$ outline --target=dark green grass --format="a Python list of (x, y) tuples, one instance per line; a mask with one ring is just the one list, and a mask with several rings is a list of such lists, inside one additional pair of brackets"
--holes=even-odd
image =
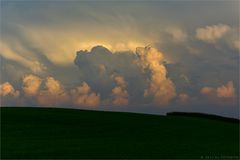
[(215, 120), (198, 117), (166, 116), (158, 116), (141, 114), (88, 111), (68, 109), (32, 108), (21, 108), (1, 108), (1, 159), (9, 158), (22, 159), (30, 158), (34, 159), (39, 158), (63, 158), (100, 158), (104, 159), (109, 158), (182, 158), (196, 159), (213, 157), (225, 159), (232, 158), (239, 158), (239, 122), (232, 122)]

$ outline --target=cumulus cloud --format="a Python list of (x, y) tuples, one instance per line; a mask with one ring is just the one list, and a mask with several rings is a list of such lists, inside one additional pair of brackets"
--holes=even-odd
[[(78, 51), (75, 59), (75, 63), (79, 68), (79, 72), (74, 71), (81, 76), (81, 80), (86, 81), (79, 86), (67, 89), (57, 80), (53, 77), (43, 78), (31, 74), (23, 77), (22, 95), (26, 97), (34, 97), (31, 99), (36, 99), (36, 103), (43, 106), (61, 106), (66, 105), (70, 106), (91, 107), (95, 107), (101, 104), (120, 106), (135, 104), (148, 103), (150, 101), (160, 106), (164, 106), (169, 105), (172, 100), (177, 96), (177, 101), (182, 104), (186, 104), (190, 99), (188, 95), (184, 94), (185, 90), (181, 90), (182, 94), (176, 94), (175, 84), (173, 82), (168, 76), (169, 65), (165, 63), (165, 61), (163, 53), (152, 47), (138, 47), (135, 55), (132, 51), (124, 52), (112, 52), (106, 48), (101, 46), (97, 46), (88, 51), (84, 50)], [(211, 97), (223, 98), (231, 95), (231, 83), (217, 88), (207, 87), (203, 88), (200, 92), (215, 96)], [(177, 81), (183, 79), (190, 87), (192, 80), (188, 74), (186, 77), (184, 72), (177, 76)], [(109, 100), (106, 104), (103, 100)]]
[(213, 87), (203, 87), (200, 91), (201, 94), (205, 96), (206, 96), (207, 99), (213, 102), (220, 104), (232, 104), (236, 103), (237, 99), (237, 98), (234, 86), (232, 81), (228, 81), (226, 84), (215, 88)]
[[(52, 77), (41, 78), (35, 75), (30, 74), (26, 75), (22, 78), (22, 92), (15, 90), (13, 86), (8, 82), (4, 83), (0, 85), (0, 97), (12, 97), (17, 98), (21, 95), (22, 99), (21, 103), (26, 105), (31, 102), (31, 104), (45, 106), (49, 107), (60, 106), (73, 106), (90, 107), (94, 107), (99, 106), (101, 102), (100, 95), (92, 91), (90, 86), (85, 82), (78, 86), (72, 89), (66, 90), (61, 82)], [(4, 103), (8, 101), (8, 98)], [(3, 103), (2, 99), (0, 103)], [(121, 80), (118, 82), (121, 83)]]
[[(78, 74), (81, 75), (83, 80), (88, 84), (93, 87), (94, 90), (101, 94), (101, 99), (109, 99), (109, 95), (111, 95), (113, 89), (117, 83), (116, 82), (120, 83), (124, 83), (121, 78), (116, 75), (124, 76), (124, 80), (128, 83), (128, 89), (129, 95), (134, 94), (136, 99), (140, 100), (144, 98), (138, 98), (143, 90), (144, 85), (146, 78), (142, 73), (140, 69), (137, 65), (132, 62), (137, 58), (135, 54), (131, 51), (125, 52), (112, 52), (106, 48), (102, 46), (97, 46), (88, 51), (84, 50), (78, 51), (74, 62), (79, 68)], [(136, 78), (138, 80), (136, 83)], [(116, 78), (113, 77), (117, 76)]]
[(75, 88), (70, 91), (71, 100), (74, 105), (79, 106), (94, 107), (99, 106), (100, 102), (101, 102), (100, 97), (100, 95), (93, 92), (90, 87), (86, 82), (83, 82), (81, 85)]
[(216, 90), (217, 96), (221, 98), (221, 97), (226, 98), (235, 97), (235, 89), (233, 85), (233, 83), (234, 82), (230, 81), (225, 85), (223, 85), (217, 88)]
[(8, 82), (6, 82), (0, 85), (0, 106), (7, 105), (20, 105), (20, 98), (19, 100), (20, 93), (17, 89), (16, 91), (13, 86)]
[(42, 83), (42, 79), (37, 76), (30, 74), (23, 77), (23, 91), (25, 95), (26, 96), (28, 97), (37, 95), (39, 91), (41, 83)]
[(208, 26), (201, 28), (197, 28), (196, 31), (196, 38), (205, 42), (209, 43), (213, 43), (222, 38), (225, 34), (231, 30), (231, 27), (227, 25), (223, 24), (219, 24), (217, 25)]
[(216, 88), (210, 87), (203, 87), (200, 92), (202, 93), (200, 94), (209, 95), (213, 95), (220, 98), (230, 98), (235, 97), (235, 89), (233, 85), (233, 82), (232, 81), (228, 81), (226, 84)]
[(112, 100), (112, 104), (116, 106), (123, 106), (128, 104), (129, 103), (128, 96), (129, 96), (127, 90), (126, 91), (127, 83), (124, 78), (124, 77), (118, 75), (114, 76), (116, 75), (113, 76), (115, 83), (118, 85), (112, 89), (112, 94), (111, 92)]
[(67, 104), (69, 97), (67, 93), (66, 93), (64, 88), (62, 84), (57, 80), (56, 80), (52, 77), (47, 77), (45, 82), (44, 85), (44, 89), (39, 91), (39, 94), (37, 96), (37, 100), (40, 105), (47, 106), (56, 106), (60, 105)]
[(164, 65), (164, 59), (163, 54), (156, 49), (151, 47), (147, 47), (143, 48), (144, 47), (138, 47), (136, 52), (138, 57), (137, 63), (143, 70), (144, 71), (148, 71), (150, 72), (149, 85), (147, 89), (145, 89), (144, 96), (153, 96), (153, 101), (157, 104), (161, 106), (163, 106), (168, 105), (171, 100), (176, 96), (176, 92), (175, 87), (173, 83), (167, 76), (167, 71), (165, 66)]
[[(90, 84), (101, 91), (104, 90), (101, 94), (102, 97), (108, 98), (110, 91), (112, 99), (115, 99), (114, 104), (120, 104), (125, 105), (128, 103), (128, 99), (129, 95), (133, 95), (133, 99), (140, 101), (144, 101), (144, 103), (148, 103), (149, 99), (143, 96), (153, 98), (153, 102), (161, 106), (167, 105), (176, 95), (175, 87), (173, 83), (167, 76), (167, 70), (164, 64), (164, 59), (163, 54), (156, 49), (151, 47), (141, 47), (137, 48), (136, 53), (130, 52), (119, 52), (113, 53), (106, 48), (101, 46), (98, 46), (91, 49), (91, 51), (78, 51), (75, 60), (75, 64), (79, 66), (80, 72), (83, 76), (88, 84)], [(126, 90), (126, 86), (128, 86), (128, 91)]]
[(127, 84), (127, 83), (124, 78), (123, 76), (118, 75), (114, 76), (113, 74), (114, 81), (115, 81), (117, 85), (121, 86), (122, 88), (126, 88)]
[(14, 89), (14, 87), (8, 82), (6, 82), (0, 85), (0, 96), (4, 97), (5, 96), (9, 96), (18, 97), (19, 95), (19, 91)]
[(210, 43), (216, 45), (217, 48), (221, 48), (224, 47), (225, 44), (231, 49), (239, 51), (240, 46), (239, 33), (239, 28), (233, 27), (226, 24), (219, 24), (215, 25), (212, 25), (199, 28), (196, 29), (196, 37), (197, 39), (207, 43)]

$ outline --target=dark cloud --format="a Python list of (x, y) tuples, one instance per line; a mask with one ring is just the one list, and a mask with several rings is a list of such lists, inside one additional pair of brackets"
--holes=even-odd
[(91, 49), (91, 51), (78, 51), (74, 63), (78, 66), (80, 71), (78, 73), (83, 75), (85, 81), (91, 85), (96, 90), (101, 92), (102, 97), (108, 97), (112, 89), (115, 85), (114, 80), (111, 76), (115, 74), (123, 76), (128, 83), (127, 91), (129, 91), (129, 95), (133, 95), (135, 96), (130, 98), (134, 101), (137, 100), (140, 102), (143, 96), (144, 89), (146, 86), (146, 75), (143, 75), (140, 69), (134, 62), (137, 58), (136, 55), (131, 52), (119, 52), (113, 53), (106, 48), (100, 46), (96, 46)]

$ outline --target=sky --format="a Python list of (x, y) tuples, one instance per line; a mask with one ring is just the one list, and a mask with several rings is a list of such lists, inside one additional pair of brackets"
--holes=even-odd
[(239, 56), (240, 44), (239, 33), (240, 29), (239, 22), (239, 0), (222, 1), (218, 0), (187, 0), (171, 1), (155, 0), (151, 1), (139, 0), (120, 1), (116, 0), (100, 1), (93, 1), (75, 0), (71, 1), (57, 0), (44, 1), (34, 0), (12, 0), (8, 1), (2, 0), (0, 15), (0, 62), (1, 66), (0, 93), (0, 100), (1, 106), (57, 107), (99, 110), (132, 112), (156, 114), (162, 114), (173, 111), (199, 112), (239, 118)]

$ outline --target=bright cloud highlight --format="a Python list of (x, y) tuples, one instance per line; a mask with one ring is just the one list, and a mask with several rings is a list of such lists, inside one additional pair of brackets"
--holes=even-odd
[(153, 102), (159, 105), (162, 106), (168, 105), (171, 100), (176, 96), (176, 92), (175, 87), (173, 83), (167, 76), (167, 71), (165, 66), (164, 65), (164, 59), (163, 54), (154, 48), (150, 47), (144, 47), (146, 48), (138, 47), (136, 53), (137, 51), (138, 60), (136, 61), (139, 66), (145, 71), (148, 70), (150, 73), (149, 85), (147, 89), (145, 89), (144, 97), (145, 96), (153, 96)]

